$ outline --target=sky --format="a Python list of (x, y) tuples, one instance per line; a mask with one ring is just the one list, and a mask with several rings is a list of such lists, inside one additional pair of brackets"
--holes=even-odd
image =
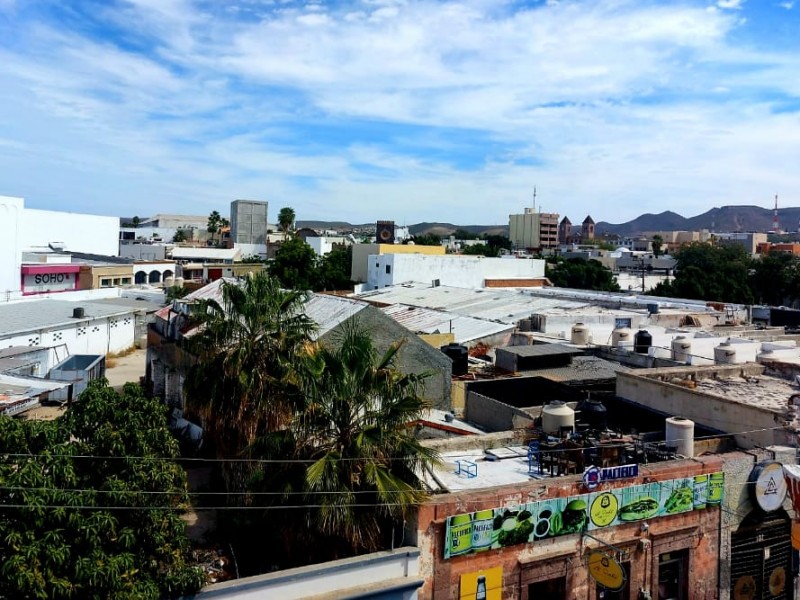
[(689, 218), (723, 204), (772, 207), (776, 193), (782, 206), (800, 206), (800, 0), (725, 0), (652, 2), (645, 0), (442, 1), (366, 0), (327, 2), (320, 0), (0, 0), (0, 195), (23, 196), (28, 207), (125, 216), (165, 213), (227, 215), (232, 199), (268, 200), (271, 221), (281, 207), (291, 206), (300, 220), (339, 220), (359, 223), (388, 218), (402, 225), (435, 220), (460, 224), (508, 224), (508, 215), (532, 207), (580, 222), (589, 213), (596, 221), (625, 222), (641, 214), (671, 210)]

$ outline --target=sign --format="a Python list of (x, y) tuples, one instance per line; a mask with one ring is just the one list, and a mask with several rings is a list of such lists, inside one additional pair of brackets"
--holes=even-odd
[(493, 568), (482, 570), (462, 575), (460, 579), (460, 589), (459, 600), (502, 600), (503, 583), (502, 578), (502, 566)]
[[(783, 472), (788, 494), (791, 498), (792, 504), (796, 514), (800, 515), (800, 466), (796, 465), (783, 465)], [(793, 546), (796, 550), (800, 548), (800, 530), (797, 535), (798, 541), (794, 543), (795, 538), (794, 523), (792, 535), (793, 541)]]
[(757, 590), (756, 583), (753, 577), (749, 575), (745, 575), (738, 578), (734, 585), (733, 596), (734, 600), (755, 600)]
[(59, 272), (55, 273), (29, 273), (23, 275), (23, 285), (22, 290), (23, 294), (41, 293), (74, 290), (77, 288), (78, 272)]
[(705, 477), (688, 477), (566, 497), (546, 499), (524, 504), (455, 515), (447, 518), (445, 530), (444, 559), (501, 548), (638, 521), (668, 516), (721, 505), (725, 474), (717, 472)]
[(625, 571), (616, 559), (602, 551), (593, 551), (588, 555), (587, 566), (589, 575), (601, 586), (610, 591), (617, 591), (623, 588), (626, 582), (626, 578)]
[(585, 486), (590, 490), (594, 490), (601, 482), (608, 481), (613, 481), (628, 478), (633, 478), (638, 477), (639, 471), (638, 464), (630, 464), (621, 466), (602, 468), (591, 466), (586, 469), (583, 475), (583, 481)]
[(755, 504), (765, 512), (773, 512), (780, 509), (787, 494), (787, 487), (782, 464), (775, 461), (765, 461), (756, 465), (750, 474), (748, 480), (751, 498)]

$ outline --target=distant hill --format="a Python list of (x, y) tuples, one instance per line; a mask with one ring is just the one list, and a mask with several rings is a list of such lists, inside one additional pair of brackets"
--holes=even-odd
[[(628, 236), (654, 231), (697, 230), (705, 229), (718, 232), (746, 232), (751, 231), (766, 232), (772, 230), (773, 210), (755, 206), (744, 205), (716, 207), (702, 214), (687, 218), (670, 211), (657, 214), (644, 214), (629, 222), (618, 224), (600, 222), (596, 224), (596, 232), (600, 234), (607, 233)], [(791, 231), (797, 230), (800, 217), (800, 208), (780, 208), (778, 212), (780, 229)]]

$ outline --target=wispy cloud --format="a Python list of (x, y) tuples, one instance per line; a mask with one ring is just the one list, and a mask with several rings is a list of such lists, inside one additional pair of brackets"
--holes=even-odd
[(207, 212), (237, 197), (265, 198), (277, 206), (294, 205), (300, 218), (484, 221), (500, 223), (525, 204), (535, 183), (546, 209), (565, 214), (592, 213), (596, 219), (623, 221), (645, 211), (675, 210), (690, 215), (722, 203), (756, 203), (778, 189), (800, 189), (800, 177), (792, 161), (800, 152), (798, 54), (789, 37), (783, 51), (748, 35), (752, 21), (763, 27), (766, 16), (738, 0), (719, 0), (716, 5), (643, 3), (633, 0), (551, 1), (517, 5), (475, 0), (449, 2), (366, 0), (338, 3), (245, 0), (224, 5), (210, 0), (137, 0), (113, 2), (88, 13), (80, 5), (32, 2), (16, 6), (0, 32), (13, 41), (0, 51), (0, 96), (5, 124), (0, 159), (7, 193), (27, 196), (31, 202), (101, 212)]

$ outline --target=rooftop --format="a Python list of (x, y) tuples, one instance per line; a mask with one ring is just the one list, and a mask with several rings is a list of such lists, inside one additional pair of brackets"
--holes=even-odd
[(461, 344), (512, 330), (513, 326), (509, 324), (504, 324), (476, 317), (461, 315), (451, 312), (399, 304), (380, 308), (383, 312), (414, 333), (423, 333), (427, 334), (440, 333), (453, 333), (455, 343)]
[[(61, 326), (78, 322), (89, 322), (96, 319), (119, 315), (125, 315), (134, 312), (129, 308), (106, 305), (94, 302), (81, 302), (47, 299), (38, 299), (9, 303), (0, 305), (0, 335), (7, 336), (18, 333), (23, 333)], [(73, 309), (78, 307), (84, 308), (85, 316), (81, 318), (73, 318)]]
[(172, 259), (202, 259), (225, 260), (233, 260), (242, 253), (236, 248), (229, 249), (225, 248), (207, 248), (185, 247), (174, 247), (171, 253)]
[(697, 379), (694, 391), (721, 397), (730, 401), (742, 404), (764, 408), (783, 414), (786, 410), (789, 397), (799, 391), (797, 386), (781, 378), (760, 375), (756, 377), (728, 378), (713, 378)]

